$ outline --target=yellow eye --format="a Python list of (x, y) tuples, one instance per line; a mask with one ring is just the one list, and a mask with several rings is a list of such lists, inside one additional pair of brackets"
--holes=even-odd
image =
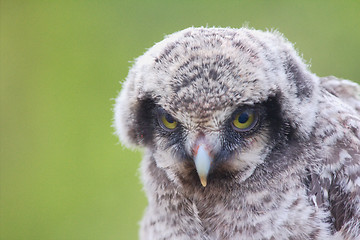
[(177, 127), (178, 123), (170, 114), (164, 113), (160, 115), (160, 120), (161, 120), (160, 122), (164, 129), (169, 130), (173, 130)]
[(241, 112), (235, 115), (234, 119), (232, 122), (232, 124), (235, 130), (240, 131), (247, 131), (251, 129), (256, 125), (257, 121), (257, 117), (253, 111), (243, 111), (245, 112)]

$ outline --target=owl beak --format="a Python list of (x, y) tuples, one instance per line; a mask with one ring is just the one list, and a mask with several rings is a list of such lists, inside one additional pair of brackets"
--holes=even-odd
[(206, 145), (200, 144), (195, 148), (195, 156), (194, 160), (197, 172), (199, 176), (201, 183), (203, 187), (206, 187), (207, 183), (207, 177), (211, 166), (212, 160), (213, 160), (205, 146)]

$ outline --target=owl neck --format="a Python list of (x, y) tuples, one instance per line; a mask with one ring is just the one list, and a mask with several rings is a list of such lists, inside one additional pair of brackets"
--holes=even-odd
[[(183, 186), (179, 186), (169, 179), (167, 175), (163, 169), (157, 167), (155, 161), (150, 157), (144, 157), (142, 164), (143, 178), (145, 189), (149, 203), (146, 215), (142, 223), (145, 227), (148, 222), (165, 222), (162, 224), (171, 223), (181, 229), (178, 231), (191, 231), (199, 233), (199, 237), (193, 239), (222, 239), (221, 231), (228, 228), (229, 226), (243, 230), (245, 235), (251, 227), (256, 225), (256, 219), (262, 218), (266, 222), (272, 222), (271, 218), (281, 218), (285, 208), (290, 206), (292, 202), (286, 202), (286, 206), (281, 205), (284, 196), (306, 196), (304, 189), (300, 185), (302, 184), (300, 179), (293, 179), (298, 174), (294, 174), (296, 168), (287, 169), (283, 174), (273, 175), (273, 180), (266, 181), (263, 173), (258, 177), (262, 179), (251, 179), (259, 185), (256, 185), (246, 182), (237, 183), (235, 178), (231, 181), (215, 184), (210, 184), (204, 188), (199, 184), (194, 184), (192, 188), (187, 188)], [(305, 205), (307, 200), (303, 197), (298, 201)], [(241, 219), (241, 221), (233, 221), (230, 219)], [(271, 211), (272, 214), (263, 214)], [(291, 177), (292, 181), (288, 181)], [(282, 184), (278, 184), (281, 180)]]

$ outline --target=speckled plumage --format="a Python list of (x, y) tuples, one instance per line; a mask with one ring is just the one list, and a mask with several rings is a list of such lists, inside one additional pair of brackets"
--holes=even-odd
[[(189, 28), (169, 36), (151, 48), (135, 62), (116, 101), (114, 126), (122, 142), (128, 146), (142, 146), (145, 150), (141, 166), (142, 178), (149, 204), (141, 224), (140, 239), (146, 239), (193, 239), (205, 240), (221, 239), (360, 239), (360, 89), (357, 84), (332, 77), (321, 78), (310, 72), (291, 44), (277, 32), (265, 32), (243, 28), (239, 29), (221, 28)], [(213, 160), (205, 187), (201, 186), (194, 162), (194, 146), (203, 145)], [(259, 116), (255, 126), (246, 131), (235, 131), (231, 124), (234, 114), (244, 109), (255, 110)], [(158, 112), (166, 112), (178, 122), (178, 126), (170, 131), (159, 125)]]

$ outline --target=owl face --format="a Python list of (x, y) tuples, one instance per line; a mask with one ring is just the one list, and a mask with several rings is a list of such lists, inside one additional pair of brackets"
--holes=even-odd
[(149, 149), (158, 167), (164, 169), (170, 179), (181, 184), (189, 184), (200, 183), (204, 186), (225, 179), (235, 177), (245, 180), (249, 178), (257, 167), (265, 162), (271, 152), (291, 140), (292, 135), (305, 139), (313, 126), (316, 110), (313, 106), (316, 101), (313, 92), (317, 90), (313, 85), (314, 78), (308, 71), (290, 44), (277, 34), (245, 29), (220, 29), (190, 28), (174, 34), (157, 44), (137, 60), (130, 72), (115, 106), (115, 127), (124, 143), (140, 145)]
[(185, 113), (171, 109), (167, 109), (150, 99), (143, 102), (140, 106), (138, 118), (142, 127), (149, 131), (143, 137), (143, 144), (152, 149), (157, 166), (169, 172), (168, 176), (174, 181), (180, 181), (184, 183), (194, 183), (195, 180), (205, 186), (218, 178), (224, 179), (224, 175), (228, 177), (238, 175), (245, 180), (250, 176), (256, 167), (263, 162), (273, 147), (283, 142), (290, 134), (289, 126), (279, 115), (280, 111), (276, 99), (272, 98), (265, 102), (252, 105), (240, 104), (236, 106), (218, 110), (207, 116), (203, 115), (201, 104), (193, 114)]

